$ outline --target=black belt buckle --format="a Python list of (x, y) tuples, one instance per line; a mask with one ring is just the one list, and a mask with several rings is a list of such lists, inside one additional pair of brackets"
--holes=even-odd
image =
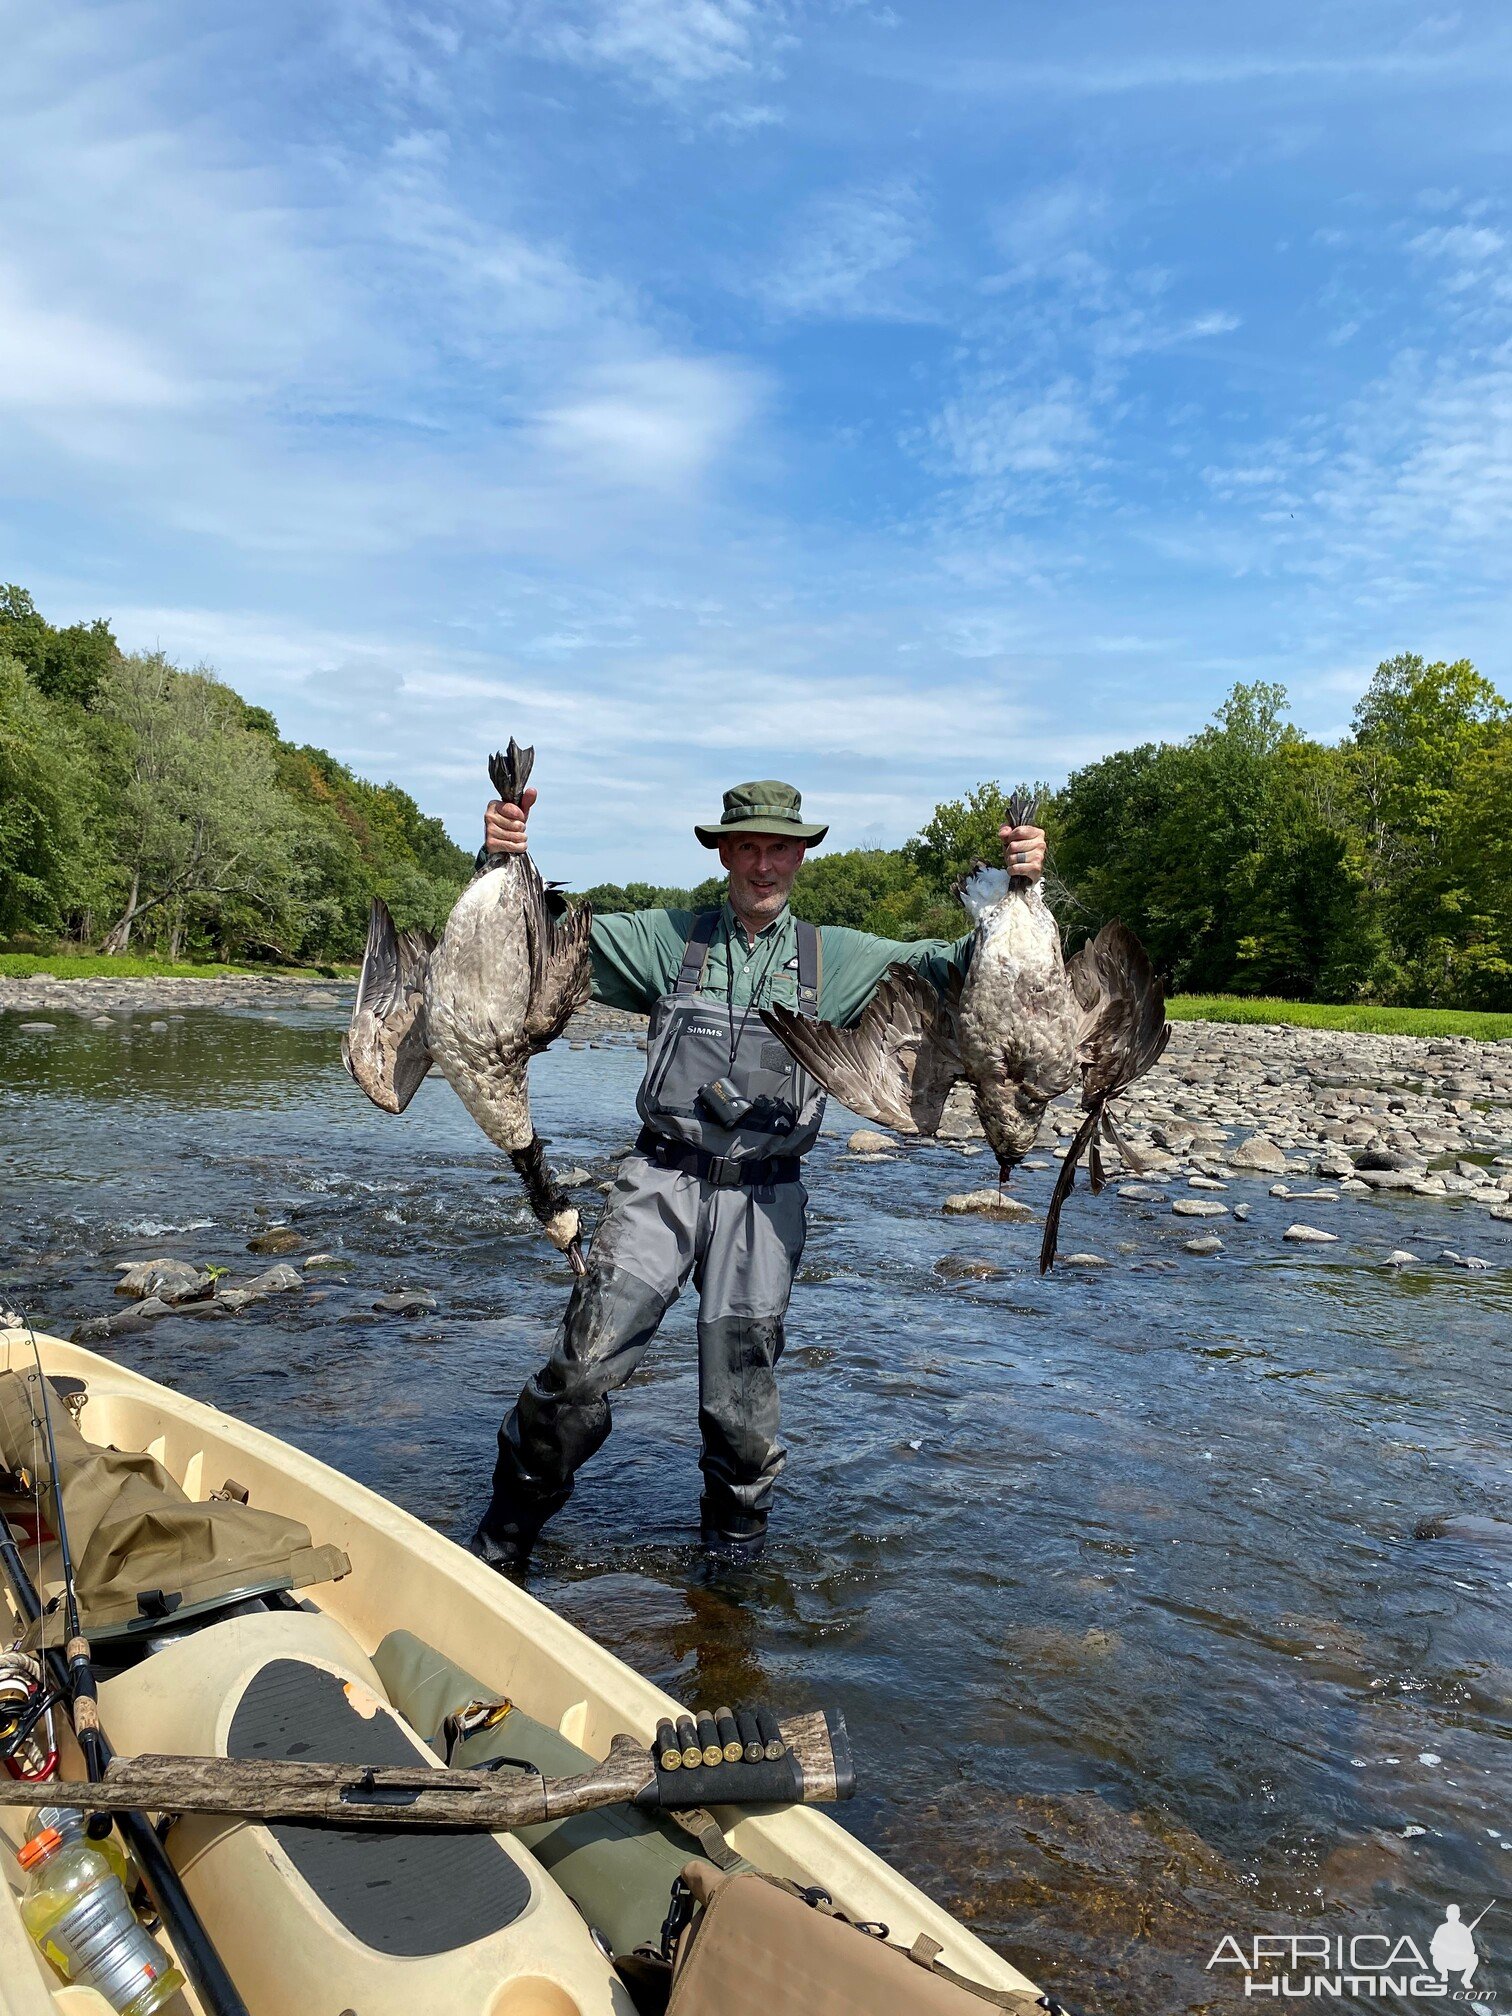
[(744, 1179), (742, 1162), (727, 1157), (710, 1156), (705, 1179), (716, 1188), (740, 1188)]

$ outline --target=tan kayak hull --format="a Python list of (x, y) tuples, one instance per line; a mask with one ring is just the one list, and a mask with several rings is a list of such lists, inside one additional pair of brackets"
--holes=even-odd
[[(291, 1445), (82, 1348), (51, 1337), (38, 1337), (45, 1370), (84, 1379), (89, 1395), (80, 1425), (90, 1440), (151, 1452), (193, 1498), (205, 1498), (231, 1477), (248, 1488), (252, 1503), (304, 1521), (317, 1541), (342, 1548), (351, 1559), (351, 1575), (308, 1593), (368, 1658), (391, 1630), (406, 1629), (584, 1749), (601, 1756), (620, 1731), (650, 1744), (658, 1721), (683, 1707), (573, 1625), (393, 1503)], [(884, 1921), (904, 1946), (922, 1932), (940, 1944), (944, 1963), (989, 1986), (1025, 1991), (1034, 1985), (821, 1810), (802, 1806), (763, 1814), (720, 1813), (731, 1843), (757, 1866), (799, 1882), (821, 1884), (855, 1919)], [(0, 1900), (0, 2016), (101, 2016), (105, 2005), (86, 1991), (60, 1988), (33, 1949), (15, 1910), (16, 1864), (0, 1842), (9, 1893)], [(111, 1690), (120, 1688), (125, 1721), (128, 1691), (141, 1678), (129, 1673), (101, 1688), (102, 1715), (119, 1748), (133, 1748), (128, 1730), (112, 1731)], [(20, 1333), (0, 1333), (0, 1365), (15, 1365), (30, 1348)], [(540, 2016), (570, 2007), (541, 1982)], [(287, 2016), (303, 2016), (307, 1998), (289, 1999)], [(514, 2016), (515, 2003), (501, 1998), (495, 2016)], [(519, 2002), (519, 2016), (532, 2016), (529, 1999)]]

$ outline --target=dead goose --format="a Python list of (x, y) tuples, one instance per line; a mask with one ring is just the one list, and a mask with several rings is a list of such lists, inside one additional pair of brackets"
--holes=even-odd
[[(583, 1272), (578, 1213), (552, 1178), (529, 1112), (528, 1059), (548, 1046), (589, 993), (589, 908), (570, 908), (547, 888), (529, 855), (486, 855), (453, 908), (438, 942), (425, 930), (398, 931), (385, 904), (375, 897), (356, 1002), (341, 1051), (347, 1070), (373, 1102), (388, 1112), (403, 1112), (433, 1061), (487, 1136), (508, 1152), (548, 1238)], [(500, 799), (518, 804), (535, 754), (510, 740), (508, 753), (490, 758), (489, 776)]]
[[(1091, 1144), (1093, 1190), (1104, 1185), (1098, 1137), (1112, 1126), (1107, 1103), (1157, 1060), (1166, 1040), (1163, 993), (1138, 939), (1121, 924), (1110, 924), (1067, 965), (1041, 885), (981, 862), (957, 889), (976, 926), (970, 961), (943, 995), (910, 966), (894, 965), (853, 1029), (801, 1019), (780, 1005), (763, 1011), (763, 1019), (811, 1074), (853, 1111), (906, 1135), (935, 1135), (952, 1085), (966, 1078), (1003, 1181), (1033, 1148), (1048, 1103), (1069, 1088), (1080, 1066), (1087, 1114), (1058, 1176), (1040, 1253), (1041, 1272), (1053, 1265), (1060, 1214), (1081, 1152)], [(1008, 806), (1008, 824), (1030, 823), (1035, 806), (1017, 794)]]

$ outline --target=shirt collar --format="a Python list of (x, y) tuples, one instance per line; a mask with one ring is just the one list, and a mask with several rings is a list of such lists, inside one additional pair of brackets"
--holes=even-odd
[[(744, 929), (726, 896), (722, 902), (721, 910), (727, 937), (742, 945), (746, 942)], [(790, 913), (789, 905), (785, 904), (774, 920), (759, 931), (755, 943), (780, 932), (787, 925)]]

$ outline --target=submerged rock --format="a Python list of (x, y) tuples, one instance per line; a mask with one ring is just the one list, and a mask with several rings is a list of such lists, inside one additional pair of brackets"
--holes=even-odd
[(302, 1237), (291, 1225), (278, 1224), (256, 1235), (247, 1242), (247, 1251), (260, 1255), (288, 1253), (300, 1250), (305, 1243)]
[(414, 1290), (410, 1291), (398, 1291), (379, 1296), (372, 1304), (378, 1312), (412, 1316), (433, 1313), (438, 1307), (437, 1299), (430, 1291)]
[(1004, 1270), (988, 1260), (956, 1255), (946, 1255), (934, 1263), (933, 1272), (945, 1281), (983, 1281), (1003, 1278)]

